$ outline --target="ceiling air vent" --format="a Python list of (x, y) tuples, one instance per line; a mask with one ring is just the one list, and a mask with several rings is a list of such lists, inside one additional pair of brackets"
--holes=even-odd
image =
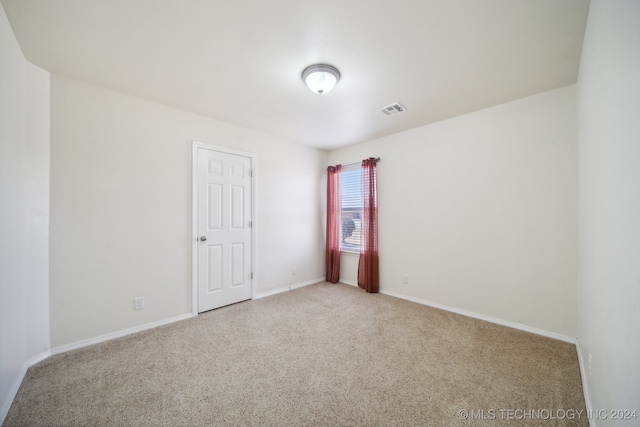
[(405, 107), (398, 102), (394, 103), (379, 110), (385, 115), (389, 116), (404, 112), (407, 110)]

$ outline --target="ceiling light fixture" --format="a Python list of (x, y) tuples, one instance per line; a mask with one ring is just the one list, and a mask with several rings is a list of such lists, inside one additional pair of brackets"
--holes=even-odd
[(340, 73), (337, 68), (330, 65), (322, 64), (317, 64), (307, 67), (302, 73), (302, 78), (305, 83), (312, 92), (320, 94), (325, 94), (331, 91), (332, 89), (340, 79)]

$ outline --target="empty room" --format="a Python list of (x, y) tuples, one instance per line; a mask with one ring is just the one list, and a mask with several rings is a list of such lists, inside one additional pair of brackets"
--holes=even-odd
[(0, 424), (7, 426), (251, 425), (262, 426), (640, 425), (640, 391), (640, 155), (640, 0), (349, 0), (345, 1), (241, 0), (0, 0)]

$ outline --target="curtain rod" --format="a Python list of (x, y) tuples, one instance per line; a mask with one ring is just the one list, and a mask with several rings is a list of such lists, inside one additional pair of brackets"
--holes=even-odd
[[(341, 165), (343, 166), (347, 166), (358, 165), (362, 163), (363, 162), (358, 162), (349, 164)], [(377, 157), (374, 159), (376, 163), (380, 162), (380, 157)]]

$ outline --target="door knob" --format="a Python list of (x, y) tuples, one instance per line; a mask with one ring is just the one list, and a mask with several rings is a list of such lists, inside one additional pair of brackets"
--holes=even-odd
[(204, 242), (205, 241), (207, 240), (207, 237), (203, 235), (203, 236), (200, 237), (200, 240)]

